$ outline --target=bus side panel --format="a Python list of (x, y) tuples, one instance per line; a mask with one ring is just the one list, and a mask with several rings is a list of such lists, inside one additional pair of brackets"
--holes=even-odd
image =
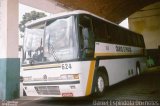
[(141, 66), (141, 70), (143, 70), (145, 67), (145, 62), (143, 57), (139, 58), (141, 57), (136, 57), (138, 58), (126, 58), (112, 59), (100, 60), (99, 65), (99, 67), (104, 66), (106, 69), (108, 73), (109, 81), (109, 85), (112, 85), (117, 83), (121, 81), (129, 78), (136, 75), (137, 74), (136, 69), (136, 62), (138, 62), (139, 61)]

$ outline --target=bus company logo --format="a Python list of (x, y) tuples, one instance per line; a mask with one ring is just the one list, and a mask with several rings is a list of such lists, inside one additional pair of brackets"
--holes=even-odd
[(44, 81), (45, 80), (47, 80), (47, 75), (45, 73), (43, 76)]
[(120, 46), (116, 46), (116, 51), (119, 52), (130, 52), (131, 54), (132, 51), (131, 47)]

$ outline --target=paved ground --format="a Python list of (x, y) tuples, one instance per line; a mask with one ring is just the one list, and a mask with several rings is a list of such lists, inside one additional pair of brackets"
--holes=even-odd
[(142, 105), (151, 106), (151, 105), (154, 106), (160, 105), (160, 67), (158, 68), (153, 68), (149, 70), (141, 75), (134, 77), (119, 83), (113, 86), (109, 87), (110, 88), (106, 90), (104, 96), (100, 98), (96, 97), (91, 97), (93, 96), (88, 97), (78, 98), (54, 98), (50, 98), (30, 97), (26, 97), (20, 98), (18, 102), (18, 106), (72, 106), (70, 105), (79, 106), (93, 106), (98, 105), (96, 106), (109, 105), (119, 106), (122, 105), (128, 105), (123, 103), (128, 103), (131, 105), (137, 105), (138, 103), (142, 106)]

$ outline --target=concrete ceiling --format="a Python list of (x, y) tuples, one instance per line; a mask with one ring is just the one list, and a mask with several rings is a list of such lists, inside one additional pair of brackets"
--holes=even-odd
[(86, 10), (103, 17), (113, 22), (118, 23), (119, 23), (126, 18), (135, 12), (141, 9), (146, 6), (156, 2), (159, 2), (160, 0), (48, 0), (51, 1), (55, 1), (59, 3), (59, 5), (66, 7), (68, 7), (72, 9), (75, 9)]
[(77, 9), (81, 10), (85, 10), (91, 12), (109, 20), (116, 23), (119, 23), (132, 14), (146, 6), (156, 2), (160, 2), (160, 0), (19, 0), (20, 2), (20, 3), (36, 8), (40, 9), (44, 11), (49, 12), (54, 14), (55, 13), (60, 12)]

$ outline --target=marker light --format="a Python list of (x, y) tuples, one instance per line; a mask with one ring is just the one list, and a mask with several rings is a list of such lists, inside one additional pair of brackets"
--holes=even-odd
[(79, 79), (79, 74), (64, 74), (60, 76), (60, 79), (63, 80), (68, 80)]

